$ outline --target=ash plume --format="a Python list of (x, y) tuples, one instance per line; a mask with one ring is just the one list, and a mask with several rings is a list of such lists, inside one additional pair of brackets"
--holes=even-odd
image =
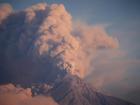
[(12, 9), (11, 5), (7, 4), (3, 4), (1, 5), (0, 6), (0, 24), (11, 12), (12, 14), (13, 9)]
[[(77, 75), (82, 78), (89, 72), (90, 64), (94, 57), (96, 50), (104, 48), (104, 49), (113, 48), (117, 48), (118, 44), (117, 40), (113, 38), (108, 35), (104, 28), (96, 26), (89, 26), (85, 24), (77, 25), (73, 24), (72, 20), (72, 16), (67, 12), (63, 4), (54, 4), (50, 5), (43, 3), (39, 3), (41, 4), (34, 5), (23, 10), (19, 11), (13, 11), (12, 13), (8, 11), (4, 19), (0, 16), (0, 31), (0, 54), (1, 70), (1, 74), (7, 75), (12, 80), (19, 82), (27, 81), (29, 82), (43, 80), (47, 79), (51, 81), (53, 76), (54, 78), (59, 77), (58, 72), (62, 72), (66, 73), (68, 72), (73, 75)], [(6, 78), (6, 76), (2, 76), (2, 78)], [(1, 10), (0, 14), (3, 14)]]

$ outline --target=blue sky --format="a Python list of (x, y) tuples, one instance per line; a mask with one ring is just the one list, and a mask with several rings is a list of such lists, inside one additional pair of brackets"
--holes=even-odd
[[(13, 7), (15, 10), (19, 10), (29, 6), (33, 4), (35, 4), (39, 2), (47, 2), (48, 4), (55, 3), (60, 3), (64, 4), (66, 8), (70, 13), (75, 21), (83, 21), (86, 23), (93, 25), (99, 24), (103, 25), (107, 25), (106, 29), (109, 34), (115, 37), (119, 40), (119, 51), (120, 51), (126, 54), (122, 54), (118, 53), (117, 57), (112, 56), (111, 58), (103, 58), (107, 60), (107, 63), (105, 68), (109, 69), (113, 69), (112, 68), (117, 66), (119, 70), (120, 69), (124, 69), (122, 66), (120, 67), (121, 64), (125, 64), (124, 65), (127, 70), (126, 74), (122, 80), (114, 82), (121, 85), (110, 86), (112, 87), (105, 86), (104, 88), (108, 91), (110, 91), (117, 96), (122, 97), (125, 99), (130, 100), (136, 103), (140, 103), (138, 99), (140, 96), (136, 95), (130, 95), (140, 92), (140, 89), (138, 89), (140, 86), (139, 78), (140, 74), (140, 1), (138, 0), (0, 0), (0, 3), (10, 3)], [(125, 88), (122, 84), (122, 81), (127, 84), (130, 88), (129, 91), (123, 94), (119, 94), (114, 91), (118, 91), (125, 90), (126, 86)], [(99, 63), (95, 62), (95, 66), (102, 71), (104, 68), (98, 67)], [(90, 81), (94, 80), (93, 75), (88, 77), (89, 82)], [(109, 56), (106, 54), (102, 54), (102, 56)]]

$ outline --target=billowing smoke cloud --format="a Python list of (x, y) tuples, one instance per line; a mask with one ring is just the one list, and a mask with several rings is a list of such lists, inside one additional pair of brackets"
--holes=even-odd
[(105, 30), (105, 27), (104, 27), (100, 25), (93, 26), (83, 23), (76, 23), (75, 25), (74, 23), (74, 28), (73, 33), (78, 40), (80, 44), (82, 47), (82, 52), (80, 52), (85, 54), (81, 54), (83, 58), (82, 61), (84, 62), (80, 63), (83, 65), (84, 63), (84, 70), (86, 70), (83, 74), (89, 73), (88, 71), (91, 69), (93, 69), (94, 65), (93, 67), (94, 63), (91, 68), (91, 64), (94, 60), (94, 58), (96, 55), (97, 50), (107, 49), (111, 49), (118, 48), (118, 43), (117, 39), (113, 38), (110, 36), (108, 34)]
[(53, 77), (57, 72), (62, 71), (70, 72), (72, 74), (77, 75), (81, 77), (84, 77), (88, 71), (90, 66), (90, 62), (93, 60), (93, 56), (97, 49), (98, 50), (104, 48), (104, 49), (109, 48), (117, 48), (118, 44), (117, 40), (113, 38), (108, 35), (103, 27), (95, 26), (89, 26), (85, 24), (75, 25), (74, 23), (72, 26), (72, 19), (71, 15), (67, 12), (62, 4), (56, 4), (48, 5), (44, 3), (38, 4), (21, 11), (11, 13), (2, 23), (0, 26), (0, 33), (1, 45), (0, 49), (1, 57), (1, 62), (5, 61), (2, 66), (2, 73), (4, 72), (9, 73), (10, 76), (18, 81), (25, 81), (25, 74), (28, 78), (29, 76), (28, 83), (31, 79), (35, 80), (39, 80), (37, 79), (43, 80), (43, 75), (47, 76), (45, 78), (49, 77), (49, 76)]
[(18, 88), (16, 87), (12, 84), (8, 84), (6, 85), (0, 85), (0, 105), (58, 105), (51, 97), (47, 96), (38, 96), (40, 95), (33, 97), (32, 98), (32, 93), (30, 88), (25, 89), (21, 88)]
[(4, 4), (0, 5), (0, 24), (2, 21), (3, 20), (11, 13), (13, 9), (12, 8), (9, 4)]

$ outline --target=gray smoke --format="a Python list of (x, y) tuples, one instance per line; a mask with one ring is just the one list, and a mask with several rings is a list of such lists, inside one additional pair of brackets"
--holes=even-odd
[[(68, 72), (74, 75), (78, 75), (78, 76), (83, 78), (89, 71), (90, 63), (93, 59), (96, 51), (102, 48), (106, 49), (110, 48), (114, 48), (118, 47), (118, 43), (116, 39), (113, 38), (108, 35), (103, 27), (95, 26), (91, 26), (81, 23), (80, 25), (74, 24), (72, 26), (72, 18), (70, 14), (66, 10), (62, 4), (54, 4), (50, 5), (43, 3), (39, 3), (41, 4), (34, 5), (23, 10), (19, 11), (7, 12), (7, 15), (4, 15), (4, 19), (0, 19), (0, 53), (1, 71), (0, 71), (3, 76), (1, 76), (1, 81), (8, 80), (7, 75), (10, 78), (8, 82), (11, 82), (13, 80), (20, 83), (29, 81), (28, 83), (35, 81), (53, 80), (52, 78), (59, 77), (59, 72), (63, 72), (63, 74)], [(4, 11), (0, 11), (0, 15)], [(11, 7), (6, 5), (7, 8)]]

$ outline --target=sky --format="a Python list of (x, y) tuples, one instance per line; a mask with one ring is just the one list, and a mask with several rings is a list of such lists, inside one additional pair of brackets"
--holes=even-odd
[(106, 30), (111, 36), (116, 37), (119, 42), (119, 48), (113, 51), (98, 51), (95, 58), (95, 59), (97, 59), (92, 62), (94, 66), (93, 69), (85, 79), (97, 87), (99, 90), (108, 94), (112, 94), (118, 97), (120, 97), (124, 99), (129, 100), (135, 103), (140, 104), (140, 102), (138, 98), (140, 97), (140, 81), (139, 83), (140, 75), (140, 28), (140, 11), (139, 13), (140, 7), (140, 1), (138, 0), (84, 0), (0, 0), (0, 3), (7, 3), (11, 4), (15, 11), (16, 10), (20, 10), (33, 4), (35, 4), (41, 2), (45, 2), (49, 4), (56, 3), (62, 3), (70, 14), (72, 15), (74, 21), (76, 22), (78, 21), (86, 23), (90, 25), (100, 25), (106, 28)]

